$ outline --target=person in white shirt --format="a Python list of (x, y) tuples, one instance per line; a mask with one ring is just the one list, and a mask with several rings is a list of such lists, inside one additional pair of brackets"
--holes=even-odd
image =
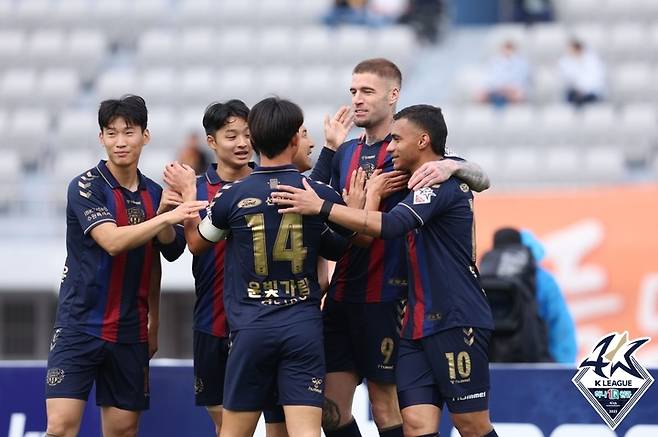
[(491, 60), (488, 66), (488, 71), (484, 85), (484, 89), (478, 96), (478, 100), (482, 103), (490, 103), (496, 106), (503, 106), (509, 103), (520, 103), (527, 100), (529, 85), (530, 69), (526, 60), (518, 51), (516, 44), (512, 40), (508, 40), (501, 45), (499, 53)]
[(584, 47), (583, 43), (576, 39), (572, 39), (569, 44), (568, 53), (561, 57), (559, 64), (559, 69), (566, 88), (566, 100), (577, 107), (602, 100), (605, 95), (606, 82), (605, 77), (605, 66), (597, 54), (591, 50)]

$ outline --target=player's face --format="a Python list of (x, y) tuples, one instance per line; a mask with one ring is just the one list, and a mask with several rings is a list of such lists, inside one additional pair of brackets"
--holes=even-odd
[(359, 127), (369, 128), (377, 125), (387, 119), (393, 113), (393, 109), (399, 92), (392, 81), (381, 77), (373, 73), (356, 73), (352, 75), (352, 83), (350, 89), (352, 96), (352, 105), (354, 112), (354, 124)]
[(404, 170), (408, 171), (412, 169), (419, 158), (419, 147), (422, 141), (422, 133), (419, 128), (406, 119), (394, 120), (391, 130), (391, 135), (392, 139), (387, 148), (392, 157), (394, 168), (397, 170)]
[(219, 165), (227, 166), (236, 169), (240, 169), (247, 165), (252, 156), (252, 149), (247, 121), (241, 118), (235, 117), (229, 117), (226, 124), (216, 132), (214, 136), (208, 135), (207, 140), (209, 147), (213, 150)]
[(293, 164), (300, 172), (304, 172), (312, 168), (311, 154), (314, 147), (314, 143), (305, 126), (302, 125), (299, 130), (299, 140), (297, 152), (293, 158)]
[(148, 129), (142, 131), (141, 127), (135, 125), (131, 125), (122, 117), (117, 117), (108, 124), (108, 126), (103, 128), (99, 134), (100, 141), (106, 150), (109, 162), (118, 167), (128, 167), (137, 165), (143, 146), (149, 142), (150, 136)]

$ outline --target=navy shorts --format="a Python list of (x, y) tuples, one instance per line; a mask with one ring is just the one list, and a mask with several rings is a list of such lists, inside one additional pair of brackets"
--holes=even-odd
[(418, 340), (401, 339), (397, 374), (397, 386), (400, 409), (419, 404), (433, 404), (442, 409), (444, 402), (451, 413), (465, 413), (488, 410), (489, 382), (489, 365), (488, 350), (491, 330), (459, 327), (440, 332)]
[(149, 408), (149, 366), (148, 343), (133, 343), (129, 344), (113, 343), (82, 333), (65, 328), (57, 328), (54, 333), (48, 358), (46, 381), (46, 398), (69, 398), (87, 400), (93, 383), (96, 382), (96, 398), (98, 406), (110, 406), (133, 411), (145, 410)]
[(322, 407), (323, 401), (325, 370), (322, 336), (322, 321), (318, 319), (274, 328), (243, 329), (231, 333), (231, 346), (228, 358), (224, 391), (224, 408), (231, 411), (260, 411), (272, 407), (272, 393), (277, 392), (277, 405), (301, 405)]
[(325, 353), (327, 364), (327, 372), (355, 371), (360, 379), (364, 378), (374, 382), (395, 384), (395, 369), (397, 364), (401, 322), (404, 306), (404, 301), (397, 301), (377, 303), (356, 303), (338, 302), (327, 298), (323, 312), (324, 321)]
[(229, 339), (226, 337), (218, 337), (195, 330), (193, 335), (194, 375), (195, 404), (199, 406), (213, 406), (222, 405), (226, 365), (229, 348)]

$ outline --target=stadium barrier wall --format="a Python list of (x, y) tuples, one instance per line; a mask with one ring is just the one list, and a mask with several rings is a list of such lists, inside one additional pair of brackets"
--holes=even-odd
[[(576, 372), (575, 368), (552, 365), (494, 365), (491, 370), (492, 386), (490, 405), (492, 419), (501, 437), (655, 437), (658, 433), (658, 384), (652, 385), (614, 432), (610, 430), (571, 382)], [(193, 405), (193, 371), (189, 360), (154, 360), (151, 369), (151, 409), (142, 415), (139, 436), (213, 436), (213, 428), (205, 410)], [(43, 437), (46, 425), (44, 397), (45, 362), (7, 362), (0, 363), (0, 437)], [(365, 437), (377, 437), (378, 433), (369, 415), (366, 390), (360, 385), (354, 405), (355, 416)], [(92, 395), (87, 407), (80, 433), (80, 437), (100, 437), (100, 424), (99, 413)], [(445, 411), (440, 432), (445, 436), (457, 436), (456, 431), (450, 427)], [(264, 428), (261, 422), (255, 435), (264, 437)], [(654, 378), (658, 378), (658, 369), (652, 368), (650, 372)]]

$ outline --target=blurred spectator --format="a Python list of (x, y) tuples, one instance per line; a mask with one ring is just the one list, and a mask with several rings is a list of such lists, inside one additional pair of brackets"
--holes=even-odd
[(521, 22), (528, 24), (532, 24), (538, 22), (553, 21), (553, 12), (552, 5), (550, 0), (514, 0), (514, 21)]
[(559, 61), (559, 67), (561, 74), (566, 86), (566, 100), (577, 107), (598, 101), (604, 98), (605, 90), (605, 67), (599, 56), (590, 49), (584, 47), (583, 43), (576, 39), (572, 39), (569, 44), (568, 51)]
[(484, 87), (484, 90), (478, 96), (478, 100), (483, 103), (490, 103), (496, 106), (501, 107), (509, 103), (519, 103), (525, 101), (528, 93), (530, 72), (529, 66), (524, 57), (519, 54), (516, 44), (512, 41), (507, 40), (501, 46), (498, 54), (493, 57), (488, 66)]
[(192, 167), (197, 175), (202, 174), (206, 171), (209, 164), (209, 160), (205, 153), (200, 141), (198, 134), (192, 131), (185, 139), (183, 145), (178, 154), (177, 161), (182, 164), (186, 164)]
[(561, 289), (552, 274), (540, 265), (541, 261), (545, 258), (545, 251), (541, 242), (528, 230), (521, 230), (521, 242), (531, 250), (537, 264), (536, 275), (536, 294), (539, 316), (545, 321), (548, 331), (548, 345), (549, 353), (555, 362), (564, 363), (572, 363), (576, 362), (577, 346), (575, 325), (567, 306)]
[(414, 28), (420, 41), (431, 44), (435, 44), (439, 40), (441, 19), (444, 12), (443, 0), (410, 0), (405, 14), (401, 16), (399, 22), (408, 24)]
[(324, 18), (325, 25), (336, 26), (344, 24), (353, 25), (379, 26), (392, 24), (398, 21), (403, 12), (406, 8), (408, 0), (336, 0), (331, 10)]

